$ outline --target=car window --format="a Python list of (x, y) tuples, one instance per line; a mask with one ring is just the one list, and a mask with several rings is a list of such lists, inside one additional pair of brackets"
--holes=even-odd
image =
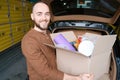
[(105, 17), (109, 18), (113, 16), (116, 11), (119, 7), (120, 4), (119, 1), (115, 0), (53, 0), (50, 5), (51, 5), (52, 11), (54, 16), (55, 14), (56, 16), (63, 15), (68, 15), (79, 14), (83, 14), (92, 15)]

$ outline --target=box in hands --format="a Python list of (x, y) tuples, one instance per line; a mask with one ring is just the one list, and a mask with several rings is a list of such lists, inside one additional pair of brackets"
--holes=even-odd
[[(54, 39), (58, 34), (62, 34), (69, 42), (75, 41), (77, 38), (74, 33), (73, 31), (68, 31), (68, 32), (52, 33), (51, 36), (52, 39), (55, 45), (55, 47), (54, 45), (44, 44), (50, 47), (52, 47), (56, 49), (57, 66), (59, 70), (69, 74), (76, 75), (78, 75), (82, 73), (90, 73), (94, 74), (95, 78), (95, 80), (99, 79), (102, 76), (106, 73), (109, 73), (110, 62), (111, 58), (112, 47), (116, 39), (116, 35), (98, 35), (86, 33), (85, 36), (90, 37), (88, 38), (94, 39), (95, 37), (94, 44), (94, 48), (91, 55), (89, 56), (84, 55), (84, 53), (81, 53), (77, 51), (73, 51), (63, 48), (60, 47), (55, 44)], [(94, 38), (91, 38), (92, 37)]]

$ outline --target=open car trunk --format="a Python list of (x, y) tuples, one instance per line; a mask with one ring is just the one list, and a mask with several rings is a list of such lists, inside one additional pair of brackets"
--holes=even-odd
[[(120, 0), (114, 1), (116, 0), (112, 0), (112, 2), (108, 0), (95, 0), (95, 7), (92, 7), (95, 9), (89, 8), (83, 8), (81, 7), (77, 8), (76, 5), (81, 5), (81, 3), (74, 3), (74, 1), (80, 1), (78, 0), (41, 0), (47, 2), (49, 4), (52, 11), (52, 17), (51, 22), (49, 28), (49, 30), (53, 33), (58, 33), (60, 32), (73, 31), (77, 36), (78, 34), (82, 35), (88, 32), (91, 33), (102, 35), (111, 35), (115, 33), (113, 27), (113, 26), (116, 22), (118, 19), (120, 15), (120, 7), (118, 1)], [(117, 66), (116, 55), (117, 54), (115, 50), (116, 48), (114, 45), (111, 53), (111, 57), (109, 70), (109, 74), (106, 74), (99, 79), (102, 80), (120, 80), (118, 79), (117, 78), (118, 73), (117, 75), (118, 70)], [(109, 7), (103, 4), (104, 2), (106, 5), (107, 1), (111, 3), (115, 2), (114, 8), (116, 4), (116, 11), (112, 11), (112, 15), (110, 15), (111, 13), (111, 9), (109, 14), (110, 5)], [(105, 14), (103, 13), (108, 11), (108, 14), (106, 12)], [(67, 3), (66, 4), (66, 5), (63, 4)], [(84, 0), (83, 2), (85, 2)], [(111, 7), (113, 7), (112, 5)], [(94, 6), (94, 3), (93, 4)]]

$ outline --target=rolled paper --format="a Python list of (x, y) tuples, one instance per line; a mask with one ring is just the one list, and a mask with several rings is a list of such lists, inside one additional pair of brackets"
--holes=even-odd
[(68, 50), (77, 51), (75, 49), (67, 40), (62, 34), (58, 34), (54, 39), (54, 41), (57, 45), (61, 45), (62, 44), (63, 46), (63, 43)]
[(90, 56), (92, 54), (94, 47), (94, 45), (92, 41), (88, 40), (85, 40), (81, 42), (78, 47), (78, 53), (79, 51), (82, 55), (83, 54), (87, 56)]

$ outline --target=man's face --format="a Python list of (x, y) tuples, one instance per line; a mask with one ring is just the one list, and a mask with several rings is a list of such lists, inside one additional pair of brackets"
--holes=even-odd
[(42, 30), (46, 30), (48, 27), (48, 25), (50, 21), (50, 17), (51, 17), (49, 8), (46, 4), (42, 3), (37, 3), (33, 8), (33, 13), (31, 15), (32, 20), (35, 22), (35, 26)]

